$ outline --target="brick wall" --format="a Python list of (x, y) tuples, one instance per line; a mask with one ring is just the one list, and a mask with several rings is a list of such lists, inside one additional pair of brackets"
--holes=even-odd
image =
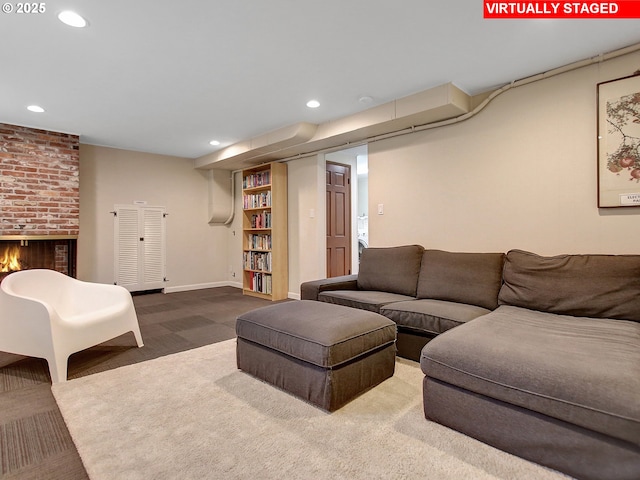
[(4, 124), (0, 124), (0, 235), (79, 235), (79, 136)]

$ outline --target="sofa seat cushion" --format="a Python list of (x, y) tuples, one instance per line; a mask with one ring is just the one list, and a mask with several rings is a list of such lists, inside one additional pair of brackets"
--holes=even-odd
[(381, 314), (394, 321), (397, 325), (411, 330), (433, 334), (440, 334), (450, 329), (490, 312), (490, 310), (477, 306), (439, 300), (425, 299), (399, 302), (385, 305), (380, 310)]
[(385, 305), (391, 303), (409, 300), (415, 298), (408, 296), (399, 294), (380, 291), (354, 290), (336, 290), (321, 292), (318, 296), (318, 301), (329, 303), (380, 313), (380, 308)]
[(640, 446), (640, 324), (630, 321), (582, 318), (539, 312), (511, 306), (502, 306), (492, 312), (440, 335), (427, 344), (423, 349), (420, 362), (425, 375), (464, 389), (524, 408)]

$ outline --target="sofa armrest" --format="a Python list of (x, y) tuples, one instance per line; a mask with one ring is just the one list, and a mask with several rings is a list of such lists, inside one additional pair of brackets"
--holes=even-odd
[(347, 276), (342, 276), (310, 281), (302, 283), (300, 288), (301, 296), (301, 300), (318, 300), (318, 296), (322, 291), (333, 290), (357, 290), (357, 275), (345, 275)]

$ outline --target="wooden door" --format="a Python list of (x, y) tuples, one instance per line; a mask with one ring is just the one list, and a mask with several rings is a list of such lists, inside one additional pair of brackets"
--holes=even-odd
[(333, 277), (351, 274), (351, 193), (350, 166), (346, 165), (327, 162), (326, 167), (326, 219), (327, 223), (326, 228), (327, 235), (326, 240), (327, 277)]

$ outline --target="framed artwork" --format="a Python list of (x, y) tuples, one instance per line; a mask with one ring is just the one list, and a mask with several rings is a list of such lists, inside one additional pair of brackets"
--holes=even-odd
[(634, 75), (597, 84), (598, 120), (598, 207), (640, 207), (640, 76), (637, 71)]

